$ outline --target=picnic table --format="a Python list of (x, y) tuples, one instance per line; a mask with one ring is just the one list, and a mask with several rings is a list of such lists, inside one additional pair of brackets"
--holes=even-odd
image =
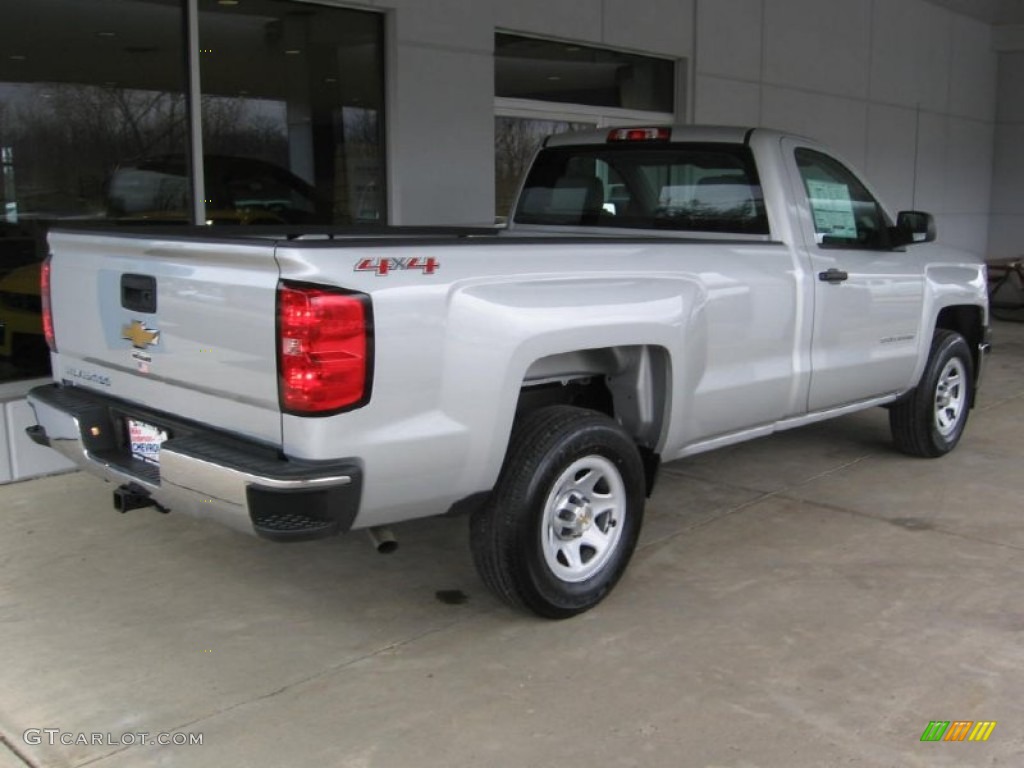
[(998, 319), (1020, 322), (1024, 322), (1024, 271), (1024, 256), (1015, 258), (991, 260), (987, 261), (988, 275), (988, 290), (991, 314)]

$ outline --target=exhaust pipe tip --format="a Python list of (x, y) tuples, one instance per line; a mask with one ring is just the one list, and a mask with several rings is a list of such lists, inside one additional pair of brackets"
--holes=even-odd
[(391, 529), (385, 526), (367, 528), (368, 535), (373, 546), (379, 554), (390, 554), (396, 551), (398, 547), (398, 543)]

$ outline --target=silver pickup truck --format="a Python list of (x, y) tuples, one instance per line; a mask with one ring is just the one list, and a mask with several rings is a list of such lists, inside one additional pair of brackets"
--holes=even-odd
[(256, 227), (52, 232), (42, 280), (45, 327), (56, 381), (29, 394), (38, 423), (29, 434), (116, 486), (115, 507), (182, 511), (282, 542), (364, 528), (387, 548), (391, 523), (450, 512), (469, 515), (472, 553), (483, 581), (507, 603), (556, 619), (594, 607), (613, 587), (630, 561), (659, 463), (874, 406), (888, 407), (896, 447), (909, 454), (937, 458), (954, 448), (963, 433), (989, 345), (986, 276), (980, 258), (937, 245), (932, 216), (911, 210), (892, 218), (850, 166), (812, 141), (767, 130), (692, 127), (619, 129), (552, 137), (540, 148), (505, 229), (262, 230)]

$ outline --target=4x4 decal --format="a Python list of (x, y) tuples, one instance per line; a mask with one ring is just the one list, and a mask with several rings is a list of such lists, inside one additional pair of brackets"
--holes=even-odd
[(408, 270), (419, 270), (428, 275), (434, 274), (440, 267), (440, 262), (434, 257), (423, 258), (419, 257), (377, 257), (360, 259), (354, 267), (354, 271), (369, 271), (374, 272), (379, 276), (387, 276), (391, 271)]

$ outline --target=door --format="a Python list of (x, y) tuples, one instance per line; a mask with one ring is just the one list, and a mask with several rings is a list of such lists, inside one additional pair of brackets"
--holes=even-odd
[(787, 140), (783, 144), (800, 210), (800, 224), (815, 287), (808, 410), (815, 411), (891, 393), (909, 387), (918, 358), (924, 295), (924, 256), (889, 246), (891, 220), (871, 192), (844, 164), (815, 147)]

